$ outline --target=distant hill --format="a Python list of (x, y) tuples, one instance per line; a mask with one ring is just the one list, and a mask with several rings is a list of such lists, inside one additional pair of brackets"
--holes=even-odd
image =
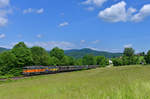
[(2, 47), (0, 47), (0, 48), (0, 53), (4, 51), (10, 50)]
[[(93, 54), (95, 56), (104, 56), (108, 58), (117, 57), (123, 56), (122, 55), (122, 53), (114, 53), (103, 51), (98, 51), (87, 48), (82, 48), (84, 49), (77, 49), (67, 50), (63, 51), (65, 52), (65, 55), (74, 57), (75, 58), (81, 58), (87, 54)], [(10, 50), (2, 47), (0, 47), (0, 48), (0, 53), (4, 51)]]
[(71, 56), (77, 58), (82, 58), (84, 55), (89, 54), (93, 54), (95, 56), (104, 56), (108, 58), (117, 57), (123, 56), (122, 55), (122, 53), (114, 53), (103, 51), (98, 51), (87, 48), (83, 48), (85, 49), (75, 49), (69, 50), (65, 50), (65, 54), (69, 56)]

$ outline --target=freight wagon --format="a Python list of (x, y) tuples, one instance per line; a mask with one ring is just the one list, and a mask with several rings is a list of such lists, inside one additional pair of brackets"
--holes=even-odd
[(97, 67), (98, 66), (88, 65), (86, 66), (27, 66), (23, 68), (23, 75), (28, 76), (33, 75), (48, 74), (52, 73), (65, 72), (74, 71), (88, 69), (92, 69)]

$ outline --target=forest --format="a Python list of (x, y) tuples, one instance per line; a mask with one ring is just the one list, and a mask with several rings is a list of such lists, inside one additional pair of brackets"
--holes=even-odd
[(147, 53), (146, 55), (145, 52), (140, 52), (142, 53), (135, 54), (135, 50), (132, 48), (125, 48), (122, 56), (117, 58), (114, 58), (112, 59), (113, 63), (114, 66), (118, 66), (133, 65), (142, 64), (143, 65), (150, 64), (150, 49)]
[(64, 50), (57, 47), (53, 48), (52, 50), (48, 51), (43, 48), (38, 46), (34, 46), (30, 48), (23, 42), (20, 42), (14, 46), (11, 50), (3, 51), (5, 52), (0, 53), (0, 76), (17, 76), (21, 75), (22, 72), (22, 68), (26, 66), (71, 66), (75, 65), (79, 66), (84, 65), (99, 65), (99, 67), (104, 67), (108, 65), (109, 65), (109, 61), (112, 60), (114, 66), (120, 66), (131, 65), (144, 64), (142, 65), (150, 64), (150, 50), (146, 55), (144, 52), (136, 54), (133, 48), (125, 48), (122, 56), (115, 58), (107, 58), (104, 56), (95, 56), (92, 54), (87, 54), (80, 58), (76, 58), (69, 56), (65, 55)]
[(88, 54), (82, 57), (83, 58), (76, 59), (70, 56), (68, 56), (64, 54), (64, 50), (57, 47), (54, 48), (50, 51), (49, 52), (47, 51), (43, 48), (38, 46), (34, 46), (31, 48), (27, 47), (27, 46), (24, 42), (20, 42), (14, 46), (11, 50), (5, 51), (1, 53), (0, 54), (0, 75), (3, 76), (17, 76), (21, 75), (22, 69), (23, 67), (28, 66), (65, 66), (80, 65), (78, 66), (85, 65), (99, 65), (100, 67), (104, 67), (107, 65), (109, 65), (109, 59), (104, 57), (105, 56), (95, 56), (91, 54)]

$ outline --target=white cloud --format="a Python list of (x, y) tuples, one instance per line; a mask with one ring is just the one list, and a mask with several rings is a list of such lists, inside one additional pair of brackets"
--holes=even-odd
[(102, 6), (104, 2), (108, 1), (106, 0), (93, 0), (93, 3), (99, 6)]
[(39, 34), (38, 33), (37, 38), (42, 38), (42, 36), (43, 35)]
[(0, 39), (5, 38), (5, 34), (0, 34)]
[(122, 21), (123, 22), (130, 21), (132, 16), (134, 15), (132, 14), (136, 12), (136, 9), (131, 7), (127, 9), (126, 8), (126, 2), (122, 1), (118, 3), (113, 5), (109, 8), (107, 8), (102, 11), (100, 11), (98, 16), (102, 19), (109, 22), (118, 22)]
[(10, 2), (10, 0), (0, 0), (0, 8), (3, 8), (8, 6)]
[(23, 14), (34, 13), (41, 14), (45, 11), (44, 10), (43, 8), (38, 9), (28, 8), (29, 9), (25, 9), (23, 10)]
[(92, 2), (92, 0), (87, 0), (83, 2), (81, 3), (83, 4), (91, 4)]
[(147, 4), (143, 6), (138, 13), (133, 16), (131, 20), (136, 22), (141, 21), (145, 18), (145, 17), (150, 16), (150, 4)]
[(136, 9), (131, 7), (127, 9), (126, 6), (127, 5), (126, 2), (122, 1), (118, 3), (111, 6), (112, 7), (107, 8), (102, 11), (100, 11), (98, 15), (99, 17), (100, 18), (106, 21), (111, 22), (118, 22), (123, 21), (121, 22), (132, 21), (137, 22), (141, 21), (145, 18), (149, 16), (150, 16), (150, 4), (147, 4), (142, 7), (137, 14), (134, 13), (138, 11)]
[(92, 11), (96, 8), (92, 7), (88, 7), (89, 8), (85, 8), (87, 9), (85, 10)]
[(29, 9), (24, 9), (23, 12), (25, 14), (34, 12), (35, 11), (31, 8), (27, 8)]
[(87, 48), (98, 51), (102, 51), (98, 48), (92, 47), (85, 47)]
[(8, 20), (7, 15), (11, 13), (11, 10), (8, 10), (0, 9), (0, 27), (5, 26), (8, 22)]
[(137, 11), (135, 8), (130, 7), (127, 12), (127, 15), (131, 15)]
[(36, 11), (38, 12), (36, 13), (40, 14), (44, 12), (44, 9), (42, 8)]
[(55, 41), (52, 41), (48, 42), (25, 42), (29, 47), (36, 46), (40, 46), (48, 50), (49, 50), (55, 47), (57, 47), (67, 50), (65, 49), (70, 49), (74, 48), (75, 45), (72, 43), (63, 41), (59, 42)]
[[(46, 50), (50, 50), (55, 47), (58, 47), (65, 50), (72, 49), (76, 48), (75, 47), (75, 45), (73, 43), (64, 41), (50, 41), (46, 42), (24, 42), (28, 47), (39, 46), (45, 48)], [(6, 48), (14, 48), (12, 47), (18, 43), (19, 42), (12, 42), (14, 43), (8, 43), (10, 44), (4, 47)]]
[(79, 41), (82, 43), (83, 43), (87, 42), (84, 40)]
[(120, 49), (112, 49), (109, 51), (115, 53), (118, 52), (122, 52), (122, 50)]
[(6, 14), (11, 14), (13, 12), (12, 9), (0, 9), (0, 17), (6, 17), (8, 15)]
[(96, 44), (100, 42), (99, 40), (96, 40), (91, 43)]
[(128, 44), (123, 46), (125, 47), (123, 48), (131, 48), (132, 46), (132, 44)]
[(108, 0), (87, 0), (83, 2), (81, 3), (83, 4), (88, 5), (92, 5), (101, 6)]
[(107, 8), (102, 11), (100, 11), (98, 16), (104, 20), (106, 21), (113, 22), (126, 21), (126, 7), (125, 9), (126, 3), (123, 1), (118, 3), (114, 5), (113, 5), (109, 8)]
[(13, 12), (11, 11), (13, 10), (6, 8), (3, 7), (7, 7), (9, 4), (9, 0), (0, 0), (0, 27), (5, 26), (8, 22), (8, 20), (7, 15)]
[(59, 26), (59, 27), (63, 27), (69, 25), (69, 23), (67, 22), (62, 22), (64, 23), (60, 23)]
[(0, 15), (0, 27), (4, 26), (8, 23), (8, 19), (4, 17), (1, 17)]

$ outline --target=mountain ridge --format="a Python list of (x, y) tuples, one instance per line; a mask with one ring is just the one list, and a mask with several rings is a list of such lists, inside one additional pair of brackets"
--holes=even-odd
[[(104, 51), (99, 51), (88, 48), (84, 48), (82, 49), (78, 49), (64, 50), (65, 55), (70, 56), (76, 58), (81, 58), (87, 54), (91, 54), (95, 56), (104, 56), (108, 58), (118, 57), (122, 56), (122, 53), (115, 53)], [(0, 48), (0, 53), (4, 51), (8, 51), (9, 49), (1, 47)]]
[(108, 58), (118, 57), (122, 56), (122, 53), (115, 53), (104, 51), (99, 51), (88, 48), (84, 48), (82, 49), (76, 49), (66, 50), (64, 51), (66, 55), (71, 56), (77, 58), (81, 58), (85, 55), (87, 54), (91, 54), (95, 56), (104, 56)]
[(0, 53), (4, 51), (10, 50), (9, 49), (1, 47), (0, 48)]

